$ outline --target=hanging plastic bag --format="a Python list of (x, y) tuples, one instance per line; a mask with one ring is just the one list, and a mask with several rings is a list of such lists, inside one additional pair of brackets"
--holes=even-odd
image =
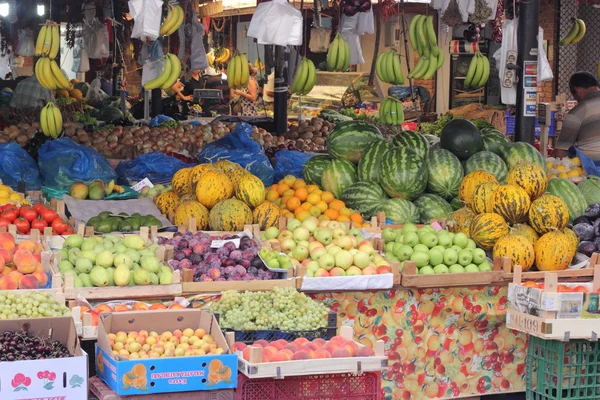
[(302, 45), (303, 20), (301, 12), (294, 7), (285, 0), (273, 0), (258, 5), (253, 16), (248, 29), (247, 36), (256, 38), (259, 44), (287, 46), (288, 45)]
[(56, 140), (52, 140), (46, 141), (38, 151), (38, 164), (42, 177), (42, 182), (44, 186), (49, 186), (68, 189), (74, 182), (82, 182), (89, 183), (95, 180), (99, 180), (106, 182), (116, 179), (116, 175), (106, 158), (102, 156), (94, 149), (90, 147), (77, 144), (69, 138), (63, 138)]
[(309, 42), (309, 48), (312, 53), (326, 53), (330, 45), (331, 29), (321, 28), (311, 28), (311, 32)]
[(30, 30), (18, 30), (18, 45), (16, 51), (17, 54), (26, 57), (31, 57), (35, 55), (35, 46)]
[(275, 153), (274, 180), (278, 181), (282, 179), (287, 175), (292, 175), (298, 178), (303, 178), (303, 167), (308, 160), (313, 157), (313, 154), (308, 154), (298, 151), (282, 150)]
[(356, 27), (356, 33), (361, 36), (365, 34), (372, 34), (375, 32), (373, 12), (372, 6), (369, 11), (363, 12), (358, 12), (358, 19)]
[(100, 78), (95, 78), (91, 83), (86, 95), (86, 104), (98, 109), (102, 108), (103, 104), (103, 100), (109, 97), (101, 88), (101, 82)]
[(138, 38), (144, 41), (148, 40), (153, 41), (159, 37), (159, 33), (162, 16), (162, 10), (163, 0), (131, 0), (129, 3), (130, 14), (134, 21), (134, 25), (131, 37), (134, 38)]
[(12, 189), (17, 190), (20, 182), (25, 182), (25, 190), (39, 190), (41, 187), (41, 180), (38, 166), (31, 156), (15, 142), (0, 143), (0, 179), (4, 185), (9, 185)]
[(156, 40), (148, 47), (146, 52), (148, 59), (144, 59), (141, 64), (143, 64), (142, 77), (142, 85), (143, 85), (159, 76), (162, 72), (164, 68), (166, 60), (162, 49), (162, 45), (160, 41)]
[(204, 27), (198, 20), (198, 13), (195, 11), (193, 11), (191, 28), (192, 30), (191, 55), (190, 65), (192, 71), (197, 70), (204, 70), (209, 66), (203, 42), (204, 32), (205, 32)]
[(208, 144), (201, 150), (197, 157), (200, 163), (213, 163), (221, 159), (230, 161), (238, 164), (262, 180), (263, 184), (267, 187), (272, 185), (274, 176), (274, 171), (260, 144), (259, 144), (251, 138), (253, 127), (247, 123), (238, 123), (231, 133), (218, 140)]
[(106, 25), (95, 18), (93, 21), (86, 20), (84, 21), (82, 34), (88, 54), (89, 59), (98, 59), (107, 58), (109, 55), (109, 40), (108, 31)]
[(577, 156), (581, 161), (581, 165), (587, 175), (600, 176), (600, 160), (596, 161), (589, 157), (582, 151), (576, 147), (570, 147), (569, 150), (569, 157), (573, 157)]
[(160, 152), (154, 152), (142, 155), (133, 160), (129, 161), (120, 162), (116, 169), (119, 183), (123, 185), (132, 185), (146, 178), (148, 178), (154, 185), (159, 184), (169, 184), (174, 174), (179, 170), (191, 166), (176, 158), (166, 155)]
[(87, 51), (84, 46), (82, 39), (77, 39), (75, 47), (73, 51), (73, 59), (72, 72), (77, 73), (84, 73), (90, 70), (89, 62), (89, 58), (87, 54)]

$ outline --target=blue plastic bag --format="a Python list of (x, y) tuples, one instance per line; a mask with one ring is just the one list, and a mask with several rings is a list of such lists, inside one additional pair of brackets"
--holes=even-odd
[(275, 181), (278, 181), (282, 179), (287, 175), (292, 175), (298, 178), (303, 178), (303, 168), (305, 164), (313, 155), (297, 151), (281, 150), (275, 154), (275, 165), (274, 169), (275, 175)]
[(174, 121), (174, 119), (165, 115), (161, 115), (163, 114), (159, 115), (158, 115), (152, 119), (150, 123), (151, 127), (156, 127), (165, 122)]
[(569, 150), (569, 155), (572, 159), (575, 155), (581, 160), (581, 164), (583, 168), (587, 175), (591, 175), (600, 176), (600, 161), (595, 161), (583, 153), (582, 151), (575, 147), (571, 147)]
[(200, 163), (213, 163), (221, 159), (230, 161), (238, 164), (262, 180), (266, 187), (273, 185), (274, 171), (270, 163), (261, 146), (251, 138), (252, 126), (246, 123), (237, 123), (233, 132), (214, 142), (207, 144), (200, 152), (197, 157)]
[(99, 180), (105, 182), (116, 179), (116, 173), (111, 167), (107, 159), (102, 156), (93, 148), (76, 144), (69, 138), (62, 138), (57, 140), (50, 140), (45, 142), (38, 152), (38, 164), (42, 179), (43, 185), (58, 188), (69, 188), (73, 183), (78, 182), (90, 183), (95, 180)]
[(169, 184), (173, 175), (180, 169), (191, 166), (174, 157), (168, 156), (160, 152), (153, 152), (142, 155), (133, 160), (120, 162), (116, 169), (119, 183), (123, 185), (131, 185), (144, 179), (147, 178), (154, 184)]
[(38, 167), (36, 163), (28, 153), (15, 142), (0, 143), (0, 178), (3, 184), (10, 186), (12, 189), (17, 190), (19, 182), (24, 181), (26, 190), (39, 190), (42, 184)]

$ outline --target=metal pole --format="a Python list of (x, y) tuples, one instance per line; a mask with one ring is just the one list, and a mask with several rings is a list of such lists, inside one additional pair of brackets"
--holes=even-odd
[(287, 108), (288, 94), (287, 80), (285, 70), (285, 62), (284, 47), (280, 46), (275, 46), (275, 64), (274, 113), (276, 131), (277, 135), (280, 135), (287, 131)]
[(517, 59), (518, 69), (518, 77), (516, 113), (515, 141), (527, 142), (533, 144), (535, 137), (535, 124), (537, 97), (537, 70), (539, 15), (540, 11), (540, 0), (530, 0), (520, 2), (519, 7), (518, 36), (518, 55)]

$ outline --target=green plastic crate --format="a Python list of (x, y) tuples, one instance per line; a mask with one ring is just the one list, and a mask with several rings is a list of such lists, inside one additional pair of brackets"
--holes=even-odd
[(600, 400), (600, 343), (583, 340), (572, 340), (568, 342), (541, 339), (530, 335), (526, 363), (526, 400)]

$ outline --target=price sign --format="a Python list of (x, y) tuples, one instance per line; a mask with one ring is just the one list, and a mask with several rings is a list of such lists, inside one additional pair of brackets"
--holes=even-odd
[(509, 328), (529, 333), (541, 333), (541, 327), (542, 323), (539, 318), (527, 314), (510, 312), (507, 316), (507, 324)]
[(235, 238), (233, 239), (219, 240), (215, 240), (211, 241), (211, 248), (220, 248), (224, 246), (227, 242), (230, 242), (234, 244), (236, 248), (239, 248), (241, 238)]

